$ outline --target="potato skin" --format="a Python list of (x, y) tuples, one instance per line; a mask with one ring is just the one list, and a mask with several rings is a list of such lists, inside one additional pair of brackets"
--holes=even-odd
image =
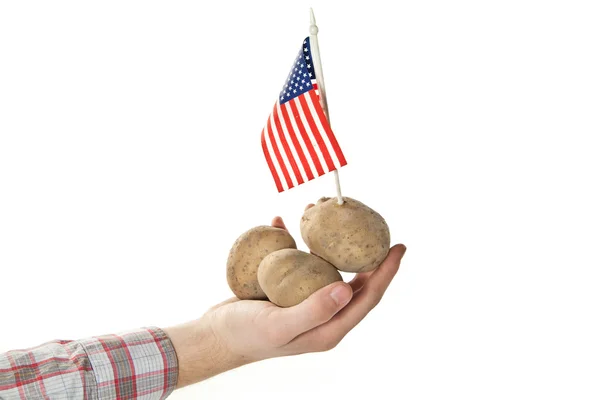
[(227, 264), (227, 281), (234, 294), (240, 299), (266, 299), (266, 295), (263, 291), (258, 283), (257, 276), (257, 271), (260, 263), (264, 257), (273, 252), (281, 249), (290, 248), (296, 248), (296, 244), (293, 238), (286, 230), (269, 226), (259, 226), (251, 229), (242, 234), (234, 243), (229, 253)]
[(300, 303), (318, 290), (336, 281), (342, 281), (342, 277), (335, 267), (317, 256), (295, 249), (282, 249), (274, 252), (265, 257), (260, 264), (258, 271), (258, 281), (271, 302), (281, 307), (290, 307)]
[(318, 201), (316, 205), (305, 211), (301, 221), (301, 233), (304, 241), (312, 252), (332, 264), (339, 270), (347, 272), (365, 272), (374, 270), (378, 267), (388, 254), (390, 246), (390, 233), (388, 225), (382, 216), (364, 204), (352, 198), (344, 197), (344, 203), (339, 205), (336, 198), (330, 198), (324, 197)]

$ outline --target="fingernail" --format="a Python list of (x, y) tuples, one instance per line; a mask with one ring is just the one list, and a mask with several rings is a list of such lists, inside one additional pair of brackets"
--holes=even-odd
[(351, 290), (345, 285), (339, 285), (333, 289), (330, 294), (331, 297), (335, 302), (338, 306), (342, 306), (346, 304), (350, 301), (351, 297)]

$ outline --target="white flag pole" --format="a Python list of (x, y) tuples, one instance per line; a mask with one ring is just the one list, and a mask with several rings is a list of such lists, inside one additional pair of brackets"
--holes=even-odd
[[(311, 51), (313, 59), (313, 64), (315, 68), (315, 78), (317, 81), (318, 88), (320, 95), (320, 102), (327, 120), (331, 125), (330, 121), (323, 75), (317, 37), (318, 33), (318, 29), (312, 8), (310, 8), (310, 26), (309, 30), (310, 36), (309, 36)], [(334, 173), (338, 202), (340, 205), (344, 203), (341, 191), (339, 176), (339, 172), (335, 168)]]

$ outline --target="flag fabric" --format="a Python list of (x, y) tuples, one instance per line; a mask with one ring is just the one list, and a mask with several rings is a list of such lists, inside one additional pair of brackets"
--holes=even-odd
[(346, 165), (346, 160), (335, 136), (330, 127), (320, 102), (318, 85), (316, 79), (310, 45), (308, 36), (304, 41), (264, 128), (262, 132), (262, 147), (267, 163), (279, 192), (287, 190)]

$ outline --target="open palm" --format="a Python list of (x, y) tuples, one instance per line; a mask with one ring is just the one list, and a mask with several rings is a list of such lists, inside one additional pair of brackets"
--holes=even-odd
[[(399, 268), (400, 262), (406, 250), (404, 245), (399, 244), (392, 247), (387, 257), (375, 271), (357, 274), (350, 283), (337, 282), (320, 289), (300, 304), (287, 308), (281, 308), (268, 301), (230, 299), (211, 308), (204, 316), (209, 322), (217, 342), (235, 355), (242, 357), (251, 362), (274, 357), (329, 350), (335, 347), (349, 331), (355, 327), (381, 300), (386, 290)], [(272, 220), (272, 226), (286, 229), (282, 219), (278, 216)]]

